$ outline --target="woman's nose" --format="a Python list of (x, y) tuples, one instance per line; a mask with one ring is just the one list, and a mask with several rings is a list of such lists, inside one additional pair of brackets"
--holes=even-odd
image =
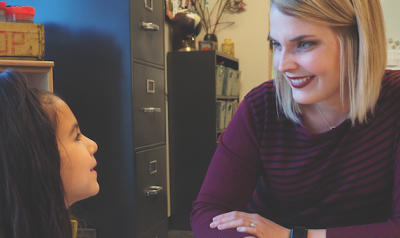
[(279, 56), (278, 60), (278, 64), (277, 69), (281, 72), (287, 72), (295, 69), (298, 67), (297, 64), (294, 59), (292, 54), (288, 53), (290, 52), (283, 51)]

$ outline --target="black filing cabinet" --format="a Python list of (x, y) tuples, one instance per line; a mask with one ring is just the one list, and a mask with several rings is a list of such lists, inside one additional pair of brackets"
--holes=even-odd
[(133, 116), (135, 120), (134, 125), (134, 143), (136, 148), (141, 148), (156, 144), (165, 144), (165, 96), (164, 70), (145, 65), (134, 63), (133, 66), (133, 78), (135, 79), (133, 82)]
[(28, 5), (36, 8), (35, 23), (42, 23), (45, 28), (45, 60), (54, 61), (54, 91), (63, 97), (71, 108), (78, 120), (82, 131), (85, 135), (97, 142), (99, 149), (95, 156), (98, 163), (96, 168), (100, 190), (98, 195), (79, 202), (72, 207), (72, 211), (85, 221), (86, 228), (96, 230), (96, 238), (167, 238), (168, 221), (167, 212), (166, 127), (164, 69), (165, 65), (164, 40), (164, 10), (165, 0), (71, 0), (65, 1), (43, 0), (7, 0), (8, 5)]
[(146, 62), (153, 63), (159, 65), (164, 65), (164, 39), (158, 36), (164, 34), (164, 5), (165, 0), (131, 0), (131, 20), (132, 50), (132, 54), (133, 58)]

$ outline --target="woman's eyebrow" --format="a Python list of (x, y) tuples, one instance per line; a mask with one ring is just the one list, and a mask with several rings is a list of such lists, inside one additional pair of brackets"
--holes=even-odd
[[(289, 41), (289, 42), (300, 41), (306, 38), (311, 37), (315, 37), (315, 35), (302, 35), (298, 36), (290, 40)], [(273, 39), (270, 35), (269, 37), (272, 41), (276, 41), (277, 40)]]
[(309, 37), (315, 37), (315, 35), (302, 35), (298, 36), (288, 41), (292, 42), (295, 41), (299, 41)]

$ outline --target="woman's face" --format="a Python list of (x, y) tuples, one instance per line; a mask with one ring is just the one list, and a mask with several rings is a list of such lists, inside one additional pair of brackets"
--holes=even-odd
[(338, 39), (336, 35), (330, 27), (316, 24), (301, 20), (284, 14), (274, 7), (271, 7), (270, 20), (271, 24), (270, 33), (270, 37), (276, 47), (274, 54), (274, 65), (285, 77), (287, 81), (292, 87), (293, 97), (296, 102), (300, 104), (312, 104), (323, 101), (329, 104), (340, 103), (340, 47)]
[(74, 115), (66, 103), (59, 99), (57, 102), (58, 112), (58, 126), (57, 130), (58, 144), (61, 160), (61, 175), (66, 195), (66, 205), (67, 207), (80, 200), (96, 195), (99, 190), (99, 186), (97, 182), (97, 174), (94, 168), (97, 163), (94, 157), (94, 154), (98, 148), (97, 144), (93, 141), (81, 134), (78, 123)]

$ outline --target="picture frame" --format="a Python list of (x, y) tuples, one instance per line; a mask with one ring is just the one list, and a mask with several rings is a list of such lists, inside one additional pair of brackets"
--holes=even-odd
[(212, 41), (199, 41), (198, 43), (200, 52), (202, 50), (214, 50), (214, 42)]
[(96, 229), (84, 228), (78, 228), (77, 237), (78, 238), (96, 238)]
[(178, 6), (178, 1), (176, 0), (165, 0), (165, 14), (168, 20), (172, 20), (177, 12)]
[(165, 14), (167, 21), (168, 19), (170, 23), (172, 21), (175, 16), (175, 15), (181, 11), (188, 10), (192, 12), (195, 11), (194, 7), (191, 0), (162, 0), (165, 1)]

